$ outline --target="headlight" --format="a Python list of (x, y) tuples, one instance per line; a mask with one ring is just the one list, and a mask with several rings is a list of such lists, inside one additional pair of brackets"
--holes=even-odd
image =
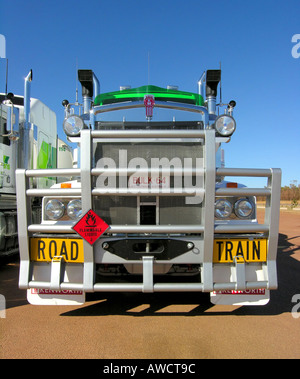
[(82, 215), (82, 207), (81, 200), (77, 199), (70, 201), (67, 206), (67, 213), (70, 218), (74, 220), (79, 220)]
[(83, 128), (84, 127), (84, 123), (82, 119), (79, 116), (75, 115), (71, 115), (64, 120), (63, 125), (64, 132), (69, 136), (71, 137), (78, 136)]
[(235, 207), (234, 207), (236, 215), (241, 218), (247, 218), (252, 214), (254, 207), (252, 203), (249, 200), (245, 199), (240, 199), (235, 203)]
[(49, 219), (53, 220), (57, 220), (61, 218), (64, 214), (65, 210), (65, 208), (64, 204), (60, 201), (56, 199), (50, 199), (46, 204), (45, 209), (45, 213)]
[(216, 201), (215, 206), (215, 216), (218, 218), (224, 219), (229, 217), (231, 215), (233, 208), (231, 202), (225, 199), (220, 199)]
[(216, 130), (220, 135), (225, 137), (230, 136), (233, 134), (236, 128), (236, 123), (233, 117), (229, 115), (222, 115), (218, 117), (217, 117), (215, 121), (215, 128)]

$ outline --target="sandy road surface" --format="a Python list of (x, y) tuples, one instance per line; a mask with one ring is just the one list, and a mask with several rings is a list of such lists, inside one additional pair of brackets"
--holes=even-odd
[(27, 303), (25, 293), (17, 288), (18, 274), (18, 262), (9, 262), (0, 266), (0, 293), (6, 297), (6, 318), (0, 318), (0, 358), (134, 358), (138, 359), (173, 358), (181, 359), (194, 358), (300, 358), (300, 318), (293, 318), (291, 312), (293, 307), (292, 296), (300, 292), (300, 213), (281, 212), (278, 263), (279, 289), (271, 292), (271, 299), (268, 305), (261, 307), (212, 306), (206, 294), (181, 293), (133, 294), (120, 293), (98, 294), (81, 307), (67, 306), (32, 306)]

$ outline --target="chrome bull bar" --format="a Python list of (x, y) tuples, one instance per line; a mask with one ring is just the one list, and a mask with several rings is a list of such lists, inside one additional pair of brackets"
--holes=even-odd
[[(272, 289), (277, 287), (276, 261), (279, 220), (281, 169), (254, 169), (216, 168), (215, 157), (216, 147), (215, 130), (176, 131), (172, 130), (116, 131), (97, 131), (83, 130), (81, 134), (81, 169), (24, 170), (19, 168), (16, 172), (19, 240), (20, 252), (20, 266), (19, 287), (24, 289), (33, 288), (40, 288), (61, 290), (72, 289), (86, 292), (103, 291), (140, 291), (144, 292), (175, 291), (199, 291), (210, 292), (216, 290), (267, 288)], [(92, 144), (94, 140), (101, 138), (129, 138), (140, 139), (144, 141), (148, 138), (160, 140), (165, 138), (172, 139), (204, 139), (204, 172), (205, 176), (204, 187), (194, 191), (191, 195), (203, 194), (204, 198), (203, 217), (200, 225), (112, 225), (108, 234), (153, 233), (173, 234), (178, 233), (186, 234), (193, 233), (203, 235), (203, 255), (200, 263), (201, 269), (201, 283), (153, 283), (153, 276), (154, 257), (146, 256), (139, 262), (143, 267), (143, 283), (128, 283), (124, 284), (110, 283), (95, 283), (95, 270), (94, 247), (83, 240), (84, 248), (83, 279), (82, 283), (65, 282), (60, 280), (63, 267), (62, 261), (52, 262), (51, 267), (50, 281), (32, 280), (32, 263), (30, 259), (30, 239), (33, 233), (75, 233), (70, 224), (66, 225), (57, 224), (49, 225), (32, 223), (31, 202), (31, 197), (56, 196), (81, 196), (83, 214), (92, 208), (92, 196), (118, 194), (117, 190), (107, 191), (97, 188), (92, 189), (92, 176), (99, 175), (105, 171), (92, 167)], [(245, 265), (235, 265), (236, 282), (218, 283), (214, 281), (213, 246), (215, 234), (242, 233), (261, 233), (268, 235), (268, 253), (267, 262), (264, 268), (264, 280), (256, 281), (245, 281)], [(215, 224), (214, 215), (215, 196), (266, 196), (266, 208), (264, 224), (245, 224), (225, 225)], [(259, 189), (247, 188), (216, 188), (216, 176), (268, 177), (268, 183), (267, 188)], [(35, 177), (48, 177), (52, 176), (80, 176), (82, 188), (66, 188), (36, 189), (30, 187), (30, 178)], [(157, 191), (154, 196), (173, 196), (172, 193), (164, 193)], [(130, 193), (131, 196), (148, 193), (143, 188), (142, 192)], [(188, 195), (183, 191), (182, 196)], [(153, 196), (153, 191), (148, 194)], [(175, 190), (173, 194), (178, 195)]]

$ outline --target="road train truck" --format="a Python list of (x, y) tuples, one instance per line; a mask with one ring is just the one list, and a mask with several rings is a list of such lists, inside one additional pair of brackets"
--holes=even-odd
[[(86, 294), (97, 292), (182, 292), (209, 293), (212, 304), (267, 304), (271, 290), (277, 288), (276, 258), (278, 237), (281, 169), (229, 168), (224, 165), (223, 146), (230, 141), (237, 127), (233, 114), (235, 101), (217, 103), (217, 94), (221, 79), (221, 70), (206, 70), (200, 78), (195, 92), (182, 91), (172, 85), (165, 88), (149, 85), (133, 88), (125, 85), (115, 92), (101, 93), (99, 81), (92, 70), (78, 70), (78, 78), (82, 88), (82, 103), (63, 100), (64, 112), (63, 128), (70, 142), (78, 145), (78, 167), (65, 169), (41, 168), (16, 170), (20, 256), (19, 288), (27, 290), (28, 301), (33, 304), (83, 304), (86, 300)], [(236, 182), (232, 177), (265, 177), (265, 186), (261, 188), (250, 188)], [(51, 188), (32, 188), (32, 182), (45, 178), (69, 177), (69, 180), (54, 184)], [(258, 196), (266, 201), (264, 222), (257, 222), (256, 201)], [(32, 217), (32, 204), (41, 199), (41, 220)]]
[[(30, 82), (32, 78), (32, 70), (25, 80), (25, 96), (16, 96), (12, 93), (4, 94), (0, 93), (0, 258), (10, 255), (18, 253), (17, 212), (15, 170), (18, 168), (35, 169), (41, 168), (41, 169), (61, 167), (72, 167), (73, 161), (72, 152), (69, 146), (62, 140), (57, 137), (57, 133), (56, 115), (51, 109), (38, 99), (30, 98)], [(45, 187), (49, 187), (56, 182), (56, 178), (52, 177), (40, 178), (31, 184), (36, 188)], [(38, 220), (41, 214), (41, 200), (37, 199), (32, 205), (33, 215), (33, 219)]]

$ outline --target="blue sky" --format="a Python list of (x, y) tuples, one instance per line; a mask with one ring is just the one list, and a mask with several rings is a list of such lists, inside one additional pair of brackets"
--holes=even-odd
[[(117, 90), (120, 85), (129, 84), (133, 87), (148, 84), (148, 51), (150, 55), (150, 84), (164, 87), (169, 84), (178, 85), (181, 90), (196, 92), (198, 80), (204, 70), (219, 68), (220, 60), (222, 65), (222, 102), (234, 99), (237, 103), (234, 114), (237, 122), (237, 130), (230, 143), (225, 146), (226, 166), (262, 168), (279, 167), (283, 170), (282, 185), (289, 185), (293, 179), (300, 183), (299, 145), (300, 137), (300, 58), (296, 59), (292, 56), (292, 36), (300, 33), (300, 0), (254, 0), (250, 2), (242, 0), (215, 1), (193, 0), (153, 0), (149, 1), (127, 0), (88, 0), (84, 1), (72, 0), (0, 0), (0, 33), (6, 37), (6, 55), (9, 61), (8, 91), (23, 95), (24, 77), (33, 68), (32, 96), (41, 100), (56, 112), (60, 138), (62, 133), (63, 109), (60, 102), (64, 99), (75, 100), (76, 78), (76, 61), (79, 68), (93, 69), (101, 83), (101, 92)], [(5, 60), (0, 59), (0, 93), (5, 91)], [(262, 184), (258, 179), (242, 181), (249, 185)]]

